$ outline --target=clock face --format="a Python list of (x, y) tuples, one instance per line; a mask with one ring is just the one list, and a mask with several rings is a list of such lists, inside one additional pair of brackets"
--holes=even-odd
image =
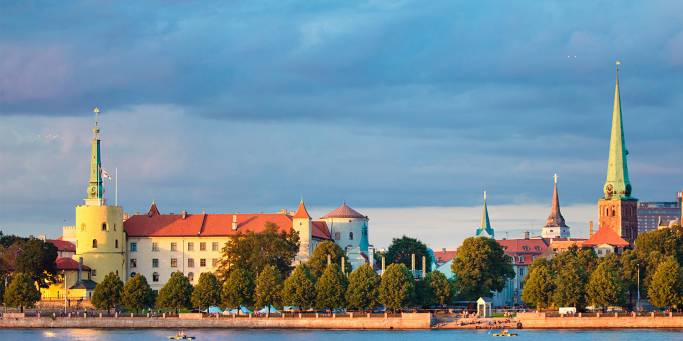
[(613, 192), (613, 188), (612, 184), (608, 184), (605, 186), (605, 190), (606, 194), (611, 195)]
[(96, 187), (91, 187), (90, 189), (90, 193), (93, 195), (97, 194), (97, 190)]

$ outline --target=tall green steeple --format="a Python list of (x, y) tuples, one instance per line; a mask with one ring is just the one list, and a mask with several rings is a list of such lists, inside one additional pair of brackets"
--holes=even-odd
[[(103, 204), (103, 194), (104, 190), (102, 181), (100, 145), (98, 121), (96, 117), (95, 127), (93, 129), (93, 137), (91, 145), (91, 150), (90, 171), (89, 182), (87, 192), (86, 203), (91, 204), (89, 203)], [(95, 108), (94, 111), (97, 117), (100, 111), (100, 108)]]
[(476, 236), (485, 236), (490, 238), (494, 238), (494, 231), (490, 224), (489, 216), (487, 206), (487, 198), (486, 191), (484, 191), (483, 198), (483, 206), (481, 219), (480, 224), (476, 231)]
[(604, 191), (605, 199), (627, 199), (631, 198), (631, 187), (628, 173), (627, 160), (628, 152), (625, 145), (620, 98), (619, 79), (619, 65), (621, 64), (618, 60), (616, 63), (616, 80), (612, 121), (608, 166), (606, 180), (604, 187)]

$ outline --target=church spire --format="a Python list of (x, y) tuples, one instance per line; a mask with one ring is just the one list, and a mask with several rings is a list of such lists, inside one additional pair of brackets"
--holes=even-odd
[(93, 138), (91, 144), (91, 149), (90, 172), (88, 188), (87, 192), (86, 203), (103, 204), (103, 195), (104, 189), (102, 184), (101, 163), (100, 142), (99, 133), (98, 116), (100, 112), (99, 108), (95, 107), (93, 110), (96, 116), (95, 125), (93, 129)]
[(487, 206), (487, 195), (485, 190), (483, 196), (483, 206), (481, 219), (480, 224), (476, 231), (476, 236), (487, 236), (494, 239), (494, 231), (490, 224), (489, 216)]
[(616, 80), (613, 109), (611, 134), (608, 166), (606, 180), (604, 187), (604, 191), (605, 199), (631, 198), (631, 187), (628, 173), (627, 160), (628, 152), (625, 145), (620, 98), (619, 77), (619, 66), (622, 62), (616, 61)]
[(553, 194), (552, 198), (551, 211), (547, 219), (545, 227), (567, 227), (565, 220), (561, 213), (560, 208), (559, 198), (557, 186), (557, 181), (558, 177), (556, 173), (553, 178), (554, 180), (554, 185)]

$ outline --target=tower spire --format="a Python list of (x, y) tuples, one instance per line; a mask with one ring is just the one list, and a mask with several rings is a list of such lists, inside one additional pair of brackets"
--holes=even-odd
[(98, 118), (100, 110), (97, 106), (92, 110), (95, 114), (95, 125), (93, 129), (93, 138), (91, 144), (90, 174), (86, 200), (86, 204), (90, 204), (103, 205), (103, 195), (104, 189), (102, 184), (101, 163), (100, 143)]
[(487, 194), (485, 190), (483, 193), (483, 203), (482, 214), (480, 224), (476, 231), (476, 236), (487, 236), (494, 239), (494, 231), (491, 226), (487, 206)]
[(604, 194), (605, 199), (616, 199), (623, 198), (628, 199), (631, 195), (631, 187), (628, 172), (627, 159), (628, 152), (625, 145), (620, 98), (619, 75), (619, 71), (620, 61), (616, 61), (616, 78), (612, 119), (611, 137), (610, 142), (609, 157), (606, 181), (604, 187)]
[(553, 194), (552, 198), (551, 211), (547, 219), (545, 227), (567, 227), (565, 220), (561, 213), (560, 209), (559, 196), (557, 186), (557, 181), (558, 177), (556, 173), (553, 177), (554, 181), (554, 185)]

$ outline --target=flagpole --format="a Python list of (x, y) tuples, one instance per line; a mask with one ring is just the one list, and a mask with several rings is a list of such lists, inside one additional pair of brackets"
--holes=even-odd
[(118, 206), (118, 169), (116, 166), (115, 171), (115, 206)]

